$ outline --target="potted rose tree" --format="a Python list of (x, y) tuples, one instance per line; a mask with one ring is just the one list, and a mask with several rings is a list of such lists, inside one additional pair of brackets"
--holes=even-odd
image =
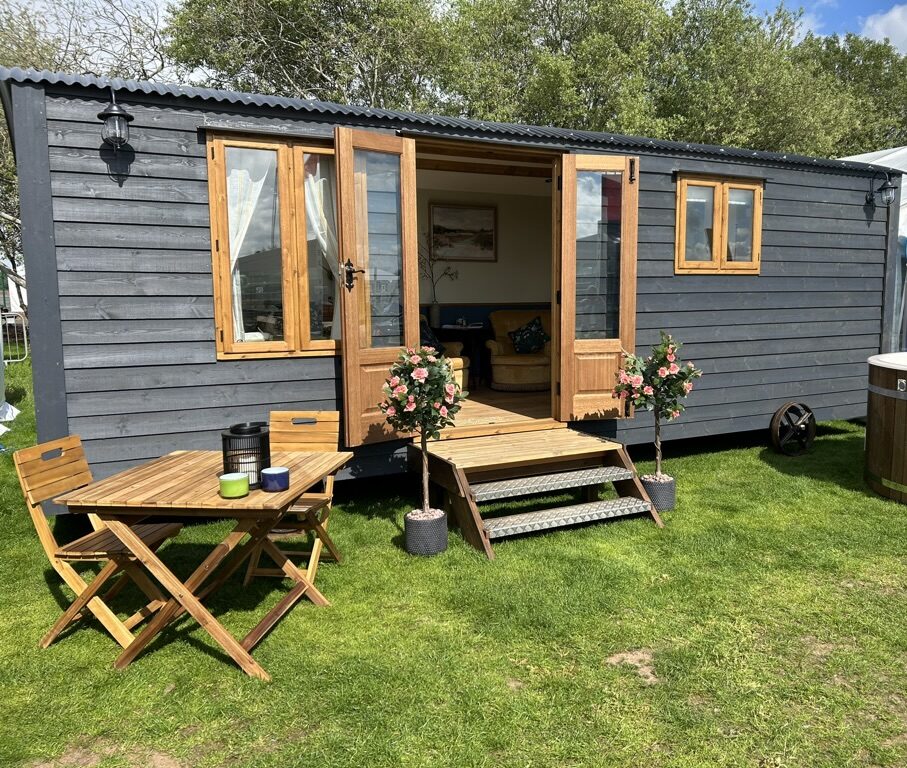
[(640, 479), (658, 511), (666, 511), (674, 508), (676, 495), (675, 479), (662, 471), (661, 420), (676, 420), (685, 409), (681, 401), (693, 390), (693, 379), (701, 377), (702, 373), (692, 362), (682, 363), (679, 357), (680, 344), (674, 341), (671, 336), (662, 332), (660, 343), (653, 348), (651, 354), (645, 358), (634, 355), (626, 355), (624, 368), (618, 371), (618, 383), (614, 390), (614, 395), (635, 408), (654, 411), (656, 471), (654, 475), (643, 475)]
[(454, 423), (454, 419), (468, 393), (461, 390), (454, 380), (450, 362), (429, 345), (418, 349), (410, 348), (403, 351), (392, 367), (383, 388), (385, 399), (379, 406), (390, 424), (398, 431), (418, 434), (422, 457), (422, 507), (406, 514), (404, 519), (406, 548), (411, 554), (433, 555), (445, 550), (447, 545), (447, 520), (444, 511), (430, 508), (427, 442), (429, 438), (438, 439), (441, 430)]

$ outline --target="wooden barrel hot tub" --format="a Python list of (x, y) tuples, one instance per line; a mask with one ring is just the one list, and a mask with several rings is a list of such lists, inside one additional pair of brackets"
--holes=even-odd
[(869, 385), (865, 456), (865, 479), (870, 488), (881, 495), (907, 504), (907, 352), (876, 355), (869, 359)]

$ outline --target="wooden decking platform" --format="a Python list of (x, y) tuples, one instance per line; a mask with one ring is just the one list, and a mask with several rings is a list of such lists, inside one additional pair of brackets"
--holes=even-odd
[(621, 444), (591, 435), (564, 428), (541, 434), (539, 430), (510, 434), (479, 436), (466, 439), (453, 439), (430, 444), (428, 452), (466, 471), (475, 472), (541, 464), (553, 464), (558, 459), (578, 460), (605, 456), (609, 452), (622, 448)]
[[(540, 419), (535, 430), (436, 441), (429, 444), (429, 463), (436, 505), (444, 505), (468, 542), (493, 559), (491, 539), (628, 515), (649, 513), (658, 526), (662, 523), (640, 481), (625, 449), (620, 443), (566, 428), (549, 430)], [(479, 503), (583, 488), (585, 503), (501, 517), (483, 519)], [(597, 489), (605, 483), (612, 483), (620, 498), (601, 501)], [(414, 460), (419, 450), (412, 446)]]
[(470, 394), (457, 415), (456, 425), (442, 432), (442, 440), (486, 435), (505, 434), (546, 429), (564, 429), (567, 425), (552, 418), (551, 392), (500, 392), (488, 389), (482, 389)]

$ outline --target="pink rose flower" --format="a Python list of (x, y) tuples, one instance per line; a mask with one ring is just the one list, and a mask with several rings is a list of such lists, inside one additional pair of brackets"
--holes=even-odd
[(680, 411), (678, 410), (674, 410), (671, 415), (670, 419), (675, 419), (679, 417), (680, 415)]
[(433, 355), (428, 355), (427, 358), (426, 358), (428, 362), (432, 363), (437, 362), (437, 358)]
[(404, 407), (404, 411), (409, 412), (415, 410), (416, 406), (414, 402), (408, 402)]
[(620, 390), (618, 397), (622, 400), (627, 398), (628, 394), (629, 393), (625, 390), (621, 391)]
[(414, 402), (414, 395), (410, 394), (408, 397), (408, 402)]
[(441, 406), (440, 411), (440, 415), (443, 417), (447, 417), (448, 413), (448, 410), (446, 406)]
[(672, 363), (669, 369), (669, 373), (673, 375), (673, 374), (677, 374), (680, 370), (679, 366), (675, 363)]
[(413, 379), (419, 382), (424, 382), (428, 377), (428, 370), (423, 367), (415, 368), (411, 375)]
[(441, 407), (440, 402), (434, 402), (433, 404), (433, 408), (437, 410), (438, 409)]
[(672, 353), (667, 354), (667, 359), (669, 362), (673, 362), (676, 360), (676, 356)]
[(658, 369), (657, 373), (659, 377), (663, 378), (667, 376), (668, 374), (668, 369), (664, 367), (662, 367)]
[(409, 356), (409, 362), (413, 363), (411, 364), (417, 365), (421, 363), (422, 362), (422, 358), (418, 355), (413, 354), (415, 355)]
[(619, 381), (621, 384), (625, 384), (629, 383), (629, 377), (625, 370), (619, 370)]
[(630, 378), (630, 383), (635, 387), (640, 387), (643, 383), (643, 377), (640, 375), (635, 375)]
[(396, 409), (393, 405), (389, 405), (386, 409), (386, 414), (391, 417), (396, 415)]
[(643, 393), (646, 395), (653, 395), (654, 393), (654, 389), (649, 385), (648, 385), (643, 388)]
[(686, 393), (689, 393), (693, 388), (693, 383), (688, 381), (689, 382), (685, 382), (683, 386)]
[(392, 388), (397, 387), (400, 383), (400, 377), (395, 375), (388, 380), (388, 385)]
[(405, 384), (400, 384), (394, 388), (393, 393), (396, 395), (402, 395), (407, 394), (408, 390)]
[(452, 397), (456, 392), (456, 385), (453, 383), (447, 383), (444, 388), (446, 394)]

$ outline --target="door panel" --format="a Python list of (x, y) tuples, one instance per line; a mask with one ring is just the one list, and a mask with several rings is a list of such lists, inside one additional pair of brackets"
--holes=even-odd
[(386, 423), (378, 407), (382, 397), (381, 389), (389, 368), (403, 346), (416, 346), (418, 342), (418, 282), (415, 161), (414, 141), (384, 134), (338, 127), (336, 133), (342, 237), (341, 258), (343, 333), (343, 371), (346, 444), (350, 446), (400, 437)]
[(562, 158), (561, 217), (560, 321), (559, 326), (560, 352), (559, 362), (560, 392), (558, 407), (560, 421), (623, 417), (621, 403), (611, 395), (624, 350), (633, 351), (635, 344), (636, 265), (638, 190), (638, 158), (597, 155), (566, 155)]

